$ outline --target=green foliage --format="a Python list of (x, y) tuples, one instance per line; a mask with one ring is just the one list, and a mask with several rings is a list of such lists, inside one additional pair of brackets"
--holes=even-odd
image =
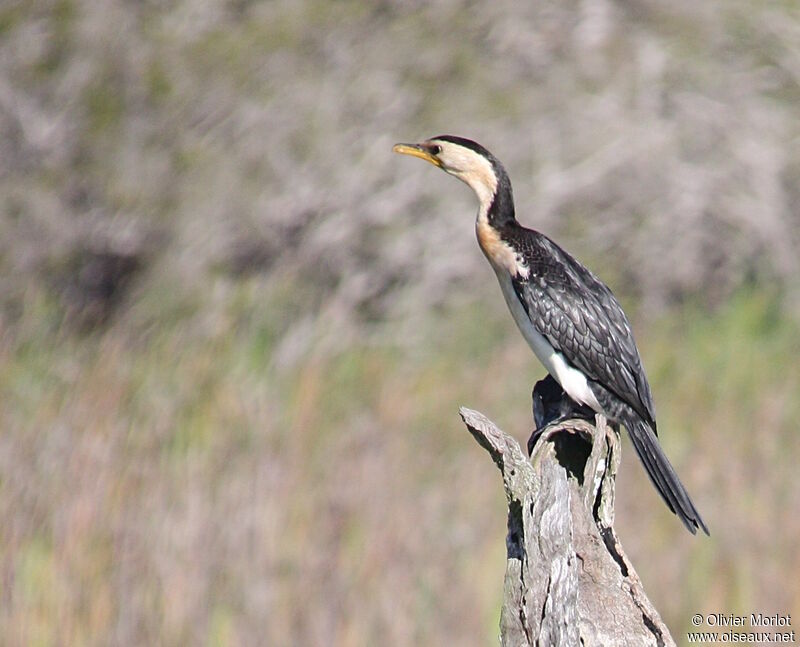
[(119, 80), (115, 79), (113, 72), (109, 73), (101, 77), (85, 90), (85, 102), (91, 130), (97, 134), (119, 124), (125, 108), (124, 93), (124, 86)]
[(21, 9), (21, 2), (15, 4), (9, 2), (0, 9), (0, 36), (14, 28), (17, 23), (22, 17), (23, 13)]
[(147, 72), (147, 85), (150, 97), (153, 101), (158, 102), (164, 101), (169, 97), (172, 91), (172, 86), (166, 68), (158, 61), (154, 61), (149, 66)]

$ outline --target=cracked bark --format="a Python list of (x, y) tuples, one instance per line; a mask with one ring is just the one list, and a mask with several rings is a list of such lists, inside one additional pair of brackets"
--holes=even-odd
[(574, 419), (552, 424), (544, 429), (529, 461), (516, 441), (479, 412), (461, 408), (461, 416), (473, 436), (488, 453), (501, 471), (508, 503), (507, 561), (500, 624), (500, 637), (502, 646), (539, 645), (589, 646), (630, 645), (675, 645), (670, 633), (646, 595), (639, 578), (623, 550), (613, 528), (615, 475), (620, 461), (619, 436), (599, 414), (593, 421)]

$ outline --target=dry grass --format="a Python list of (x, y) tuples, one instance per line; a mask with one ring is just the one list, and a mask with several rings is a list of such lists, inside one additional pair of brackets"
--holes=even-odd
[[(425, 329), (422, 342), (411, 354), (386, 344), (359, 345), (325, 359), (312, 352), (292, 370), (277, 367), (263, 338), (270, 311), (238, 301), (212, 331), (196, 331), (179, 322), (142, 335), (118, 325), (101, 336), (80, 340), (57, 334), (5, 340), (0, 373), (3, 435), (0, 439), (0, 566), (3, 578), (0, 631), (8, 644), (200, 644), (341, 645), (492, 644), (496, 631), (504, 556), (504, 501), (496, 470), (459, 424), (457, 404), (481, 407), (523, 440), (529, 428), (528, 389), (539, 371), (502, 312), (485, 312), (476, 304), (445, 312)], [(712, 318), (693, 308), (664, 321), (641, 340), (659, 405), (663, 442), (711, 526), (712, 538), (691, 538), (663, 506), (629, 450), (619, 482), (618, 529), (652, 597), (677, 636), (694, 612), (768, 610), (785, 613), (797, 608), (800, 587), (788, 574), (797, 572), (800, 527), (795, 514), (800, 376), (796, 361), (799, 326), (784, 318), (774, 300), (753, 295), (741, 297)]]

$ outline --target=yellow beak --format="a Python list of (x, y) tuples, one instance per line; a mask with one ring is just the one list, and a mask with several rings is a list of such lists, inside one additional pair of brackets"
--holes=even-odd
[(393, 152), (417, 157), (431, 163), (440, 168), (442, 167), (441, 162), (421, 145), (419, 144), (410, 144), (398, 143), (393, 146)]

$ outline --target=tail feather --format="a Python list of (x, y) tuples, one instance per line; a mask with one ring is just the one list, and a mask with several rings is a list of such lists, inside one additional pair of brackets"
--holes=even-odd
[(654, 432), (648, 424), (641, 420), (637, 420), (624, 423), (628, 431), (636, 451), (651, 480), (667, 504), (671, 511), (677, 515), (692, 534), (696, 534), (698, 526), (708, 535), (708, 529), (694, 505), (689, 495), (663, 451)]

